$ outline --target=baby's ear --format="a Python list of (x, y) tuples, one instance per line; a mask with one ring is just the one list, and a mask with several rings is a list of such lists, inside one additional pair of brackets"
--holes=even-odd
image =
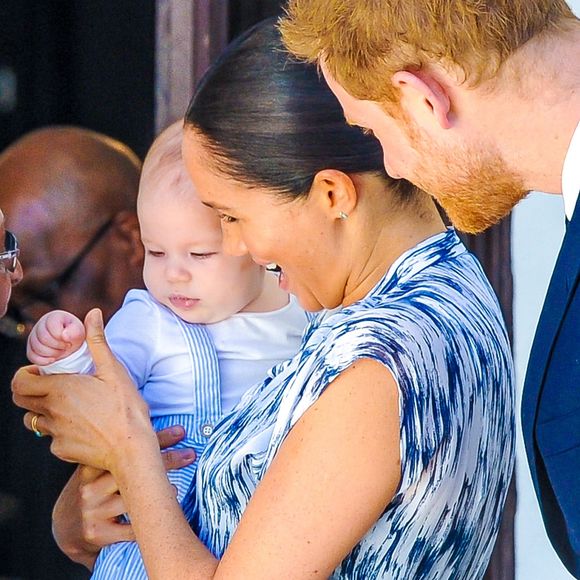
[(124, 210), (115, 215), (113, 223), (113, 228), (116, 235), (115, 246), (119, 252), (123, 253), (127, 261), (133, 266), (141, 268), (144, 256), (144, 251), (140, 236), (140, 229), (138, 219), (136, 213)]

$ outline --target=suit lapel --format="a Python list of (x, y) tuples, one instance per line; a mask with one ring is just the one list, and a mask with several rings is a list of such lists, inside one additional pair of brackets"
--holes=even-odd
[(522, 399), (522, 428), (531, 470), (535, 474), (535, 459), (533, 451), (534, 427), (541, 390), (554, 343), (566, 311), (575, 284), (579, 274), (580, 266), (580, 211), (577, 203), (573, 217), (567, 228), (550, 283), (536, 332), (528, 364)]

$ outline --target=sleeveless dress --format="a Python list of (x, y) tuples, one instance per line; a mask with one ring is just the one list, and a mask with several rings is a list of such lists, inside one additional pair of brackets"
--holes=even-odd
[(340, 373), (360, 358), (376, 359), (390, 370), (399, 388), (401, 482), (387, 509), (331, 575), (334, 579), (435, 579), (472, 580), (483, 577), (496, 537), (513, 468), (515, 439), (513, 369), (509, 342), (497, 300), (476, 259), (466, 249), (452, 229), (426, 240), (400, 257), (366, 298), (347, 307), (318, 315), (306, 330), (300, 351), (294, 358), (273, 368), (266, 380), (249, 390), (230, 414), (221, 421), (201, 457), (196, 478), (197, 514), (200, 538), (218, 559), (223, 555), (251, 497), (289, 431)]

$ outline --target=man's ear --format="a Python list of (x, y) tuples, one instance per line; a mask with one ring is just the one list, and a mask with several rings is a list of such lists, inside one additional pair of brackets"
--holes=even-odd
[(331, 219), (339, 219), (344, 215), (349, 216), (357, 204), (358, 198), (358, 194), (353, 180), (346, 174), (340, 171), (332, 169), (326, 169), (316, 173), (309, 195)]
[(142, 268), (144, 257), (144, 251), (140, 236), (140, 231), (138, 219), (136, 213), (130, 211), (124, 210), (117, 213), (113, 219), (114, 229), (116, 236), (116, 243), (119, 250), (125, 254), (127, 261), (129, 265), (138, 269)]
[(400, 92), (400, 102), (416, 122), (420, 124), (422, 118), (429, 122), (429, 118), (434, 119), (442, 129), (448, 129), (452, 126), (451, 119), (451, 102), (447, 89), (435, 77), (428, 72), (419, 71), (415, 72), (399, 71), (392, 76), (392, 83)]

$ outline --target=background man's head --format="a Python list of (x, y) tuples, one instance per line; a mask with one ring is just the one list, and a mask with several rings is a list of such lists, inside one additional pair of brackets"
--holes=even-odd
[(135, 154), (124, 144), (100, 134), (85, 129), (72, 127), (49, 127), (25, 135), (0, 154), (0, 204), (6, 217), (6, 224), (19, 238), (25, 279), (13, 296), (14, 312), (20, 313), (26, 322), (33, 321), (50, 309), (58, 307), (82, 316), (92, 307), (102, 307), (106, 318), (119, 306), (125, 293), (130, 287), (141, 286), (142, 251), (135, 208), (141, 163)]

